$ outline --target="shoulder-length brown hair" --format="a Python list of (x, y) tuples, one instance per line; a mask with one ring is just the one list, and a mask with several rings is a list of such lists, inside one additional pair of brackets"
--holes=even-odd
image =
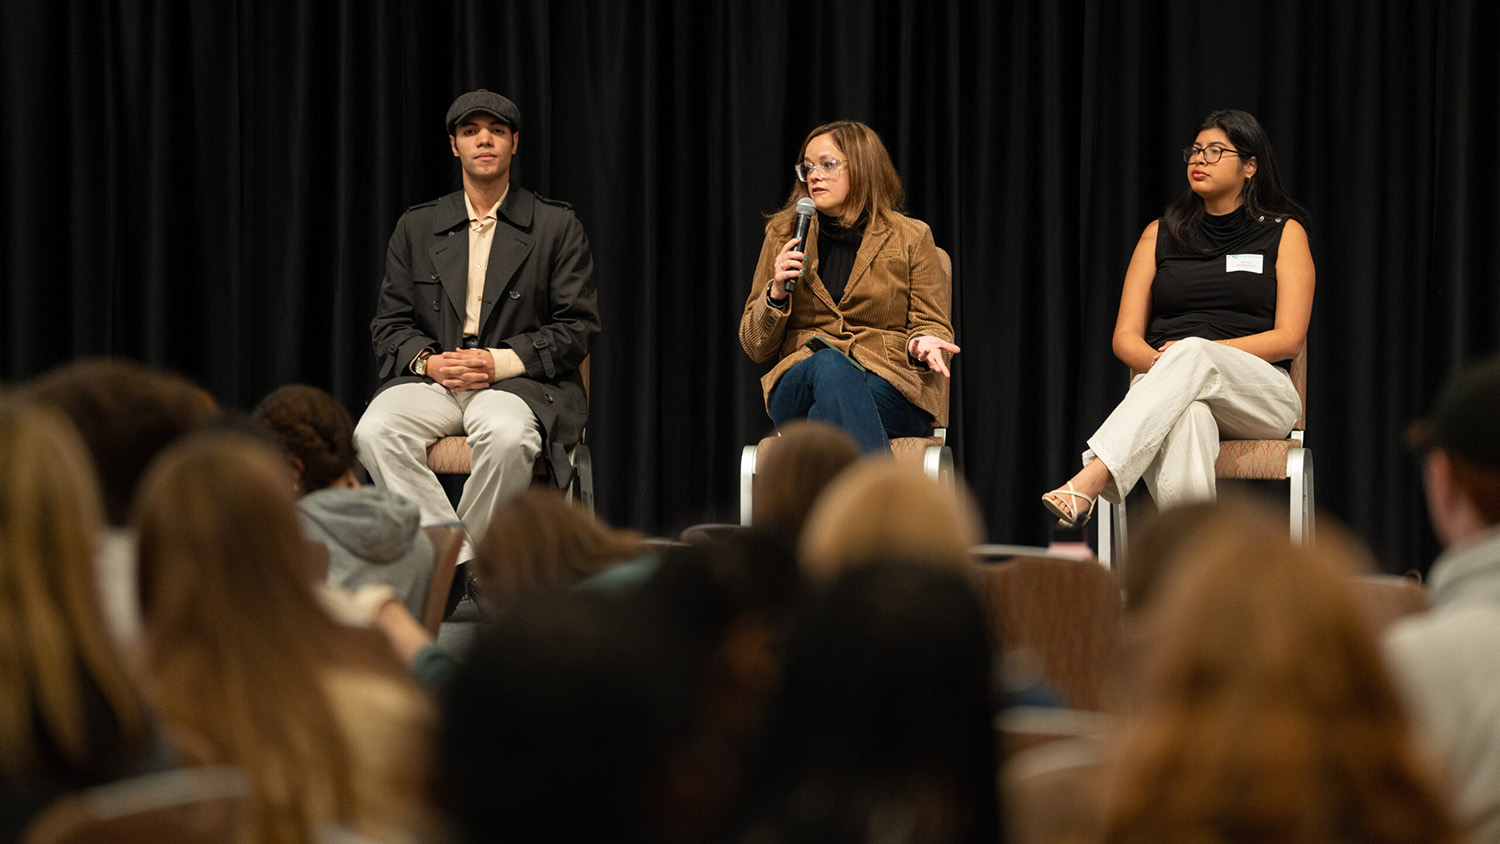
[(599, 522), (556, 490), (532, 486), (510, 502), (499, 507), (478, 546), (472, 572), (485, 611), (493, 611), (527, 593), (541, 589), (570, 587), (613, 565), (645, 553), (644, 536)]
[(0, 780), (20, 781), (41, 776), (84, 784), (100, 781), (119, 772), (128, 749), (146, 742), (149, 726), (146, 707), (107, 633), (101, 613), (94, 571), (94, 557), (103, 522), (100, 493), (87, 451), (73, 426), (55, 409), (0, 396)]
[(1107, 842), (1325, 842), (1410, 844), (1453, 841), (1456, 827), (1421, 753), (1371, 630), (1355, 602), (1349, 580), (1365, 558), (1351, 538), (1331, 543), (1325, 529), (1318, 548), (1295, 547), (1285, 537), (1196, 541), (1184, 549), (1147, 613), (1148, 637), (1140, 707), (1121, 739), (1106, 811)]
[(140, 566), (148, 664), (161, 713), (189, 746), (212, 759), (242, 766), (252, 779), (262, 811), (259, 841), (309, 841), (322, 823), (349, 819), (356, 809), (351, 752), (327, 685), (339, 671), (375, 672), (406, 683), (405, 672), (376, 633), (337, 625), (316, 602), (304, 562), (305, 549), (295, 511), (292, 476), (287, 462), (266, 445), (246, 434), (218, 431), (193, 435), (163, 452), (144, 479), (133, 513), (140, 540)]
[[(904, 193), (899, 175), (879, 134), (863, 123), (849, 120), (840, 120), (821, 125), (810, 131), (798, 149), (794, 164), (803, 162), (809, 142), (820, 135), (829, 134), (847, 162), (850, 189), (839, 224), (847, 227), (864, 226), (875, 220), (904, 211)], [(797, 202), (809, 195), (807, 185), (795, 178), (786, 205), (772, 216), (777, 224), (790, 232)]]

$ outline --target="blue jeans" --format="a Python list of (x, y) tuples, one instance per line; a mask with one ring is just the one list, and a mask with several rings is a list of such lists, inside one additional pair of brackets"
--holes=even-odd
[(889, 438), (930, 435), (932, 415), (912, 404), (891, 385), (876, 374), (858, 369), (839, 351), (823, 348), (785, 372), (769, 395), (768, 410), (777, 427), (797, 417), (825, 421), (848, 431), (864, 453), (889, 451)]

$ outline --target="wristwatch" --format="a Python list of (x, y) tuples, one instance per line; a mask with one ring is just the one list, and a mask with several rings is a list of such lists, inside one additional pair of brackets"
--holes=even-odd
[(420, 354), (412, 365), (412, 370), (418, 377), (425, 377), (427, 362), (432, 353), (428, 351)]

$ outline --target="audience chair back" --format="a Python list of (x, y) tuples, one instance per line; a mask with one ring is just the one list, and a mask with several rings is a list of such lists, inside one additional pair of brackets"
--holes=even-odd
[(1425, 586), (1413, 578), (1394, 575), (1382, 574), (1357, 576), (1352, 579), (1352, 586), (1357, 603), (1376, 632), (1381, 633), (1403, 618), (1428, 611), (1431, 607), (1430, 597)]
[(56, 800), (32, 822), (22, 840), (22, 844), (160, 844), (221, 844), (242, 839), (254, 803), (249, 778), (236, 767), (219, 766), (183, 769), (148, 775), (94, 788)]
[[(941, 399), (939, 411), (934, 418), (930, 436), (893, 438), (889, 441), (891, 450), (896, 459), (911, 462), (919, 462), (927, 476), (951, 486), (954, 481), (954, 464), (952, 450), (945, 442), (949, 418), (951, 385), (949, 377), (940, 379)], [(741, 525), (751, 525), (753, 510), (753, 493), (755, 469), (763, 448), (774, 447), (776, 435), (764, 438), (755, 445), (744, 446), (741, 452), (740, 511)], [(951, 304), (953, 280), (953, 269), (950, 255), (946, 250), (938, 249), (940, 265), (947, 283), (942, 289), (943, 299), (939, 304), (951, 319)]]
[(971, 568), (973, 585), (988, 609), (996, 638), (1010, 663), (1018, 652), (1030, 655), (1039, 679), (1061, 695), (1067, 706), (1076, 709), (1106, 711), (1115, 708), (1111, 683), (1117, 658), (1121, 607), (1120, 589), (1112, 572), (1092, 560), (1019, 556), (1000, 563), (978, 563)]
[[(456, 435), (441, 438), (429, 446), (427, 452), (427, 467), (437, 475), (469, 475), (472, 471), (472, 450), (465, 435)], [(569, 453), (569, 459), (575, 470), (574, 480), (566, 491), (569, 501), (577, 499), (590, 514), (595, 512), (591, 453), (587, 445), (586, 426), (584, 436)], [(590, 391), (590, 358), (586, 357), (579, 368), (586, 397)], [(535, 474), (544, 478), (547, 473), (544, 453), (538, 458)]]
[[(1217, 480), (1289, 480), (1290, 535), (1297, 544), (1310, 544), (1314, 539), (1315, 503), (1312, 451), (1304, 444), (1307, 412), (1307, 343), (1292, 360), (1289, 374), (1302, 404), (1302, 412), (1287, 438), (1274, 440), (1221, 440), (1214, 470)], [(1106, 565), (1113, 566), (1124, 557), (1129, 538), (1125, 501), (1115, 506), (1101, 497), (1097, 502), (1099, 559)]]
[(464, 536), (463, 530), (457, 526), (445, 525), (435, 525), (422, 528), (434, 547), (434, 570), (421, 621), (429, 633), (436, 637), (442, 622), (447, 600), (456, 572), (457, 560)]

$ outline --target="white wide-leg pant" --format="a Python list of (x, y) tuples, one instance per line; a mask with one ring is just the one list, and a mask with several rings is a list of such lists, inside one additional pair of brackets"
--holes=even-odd
[[(354, 437), (359, 458), (377, 485), (408, 498), (419, 506), (423, 524), (461, 522), (469, 535), (459, 558), (461, 562), (473, 558), (473, 547), (482, 539), (497, 506), (519, 495), (530, 483), (542, 442), (540, 424), (523, 399), (511, 393), (488, 389), (453, 393), (435, 382), (397, 384), (377, 394), (356, 425)], [(426, 449), (440, 437), (465, 434), (472, 451), (472, 468), (456, 512), (435, 475), (426, 466)]]
[(1288, 373), (1244, 351), (1195, 337), (1173, 343), (1148, 372), (1135, 376), (1126, 396), (1090, 439), (1082, 458), (1084, 466), (1099, 458), (1110, 469), (1111, 477), (1102, 494), (1106, 500), (1117, 503), (1143, 478), (1156, 504), (1163, 508), (1216, 497), (1215, 468), (1220, 439), (1274, 439), (1286, 437), (1302, 412), (1300, 400)]

